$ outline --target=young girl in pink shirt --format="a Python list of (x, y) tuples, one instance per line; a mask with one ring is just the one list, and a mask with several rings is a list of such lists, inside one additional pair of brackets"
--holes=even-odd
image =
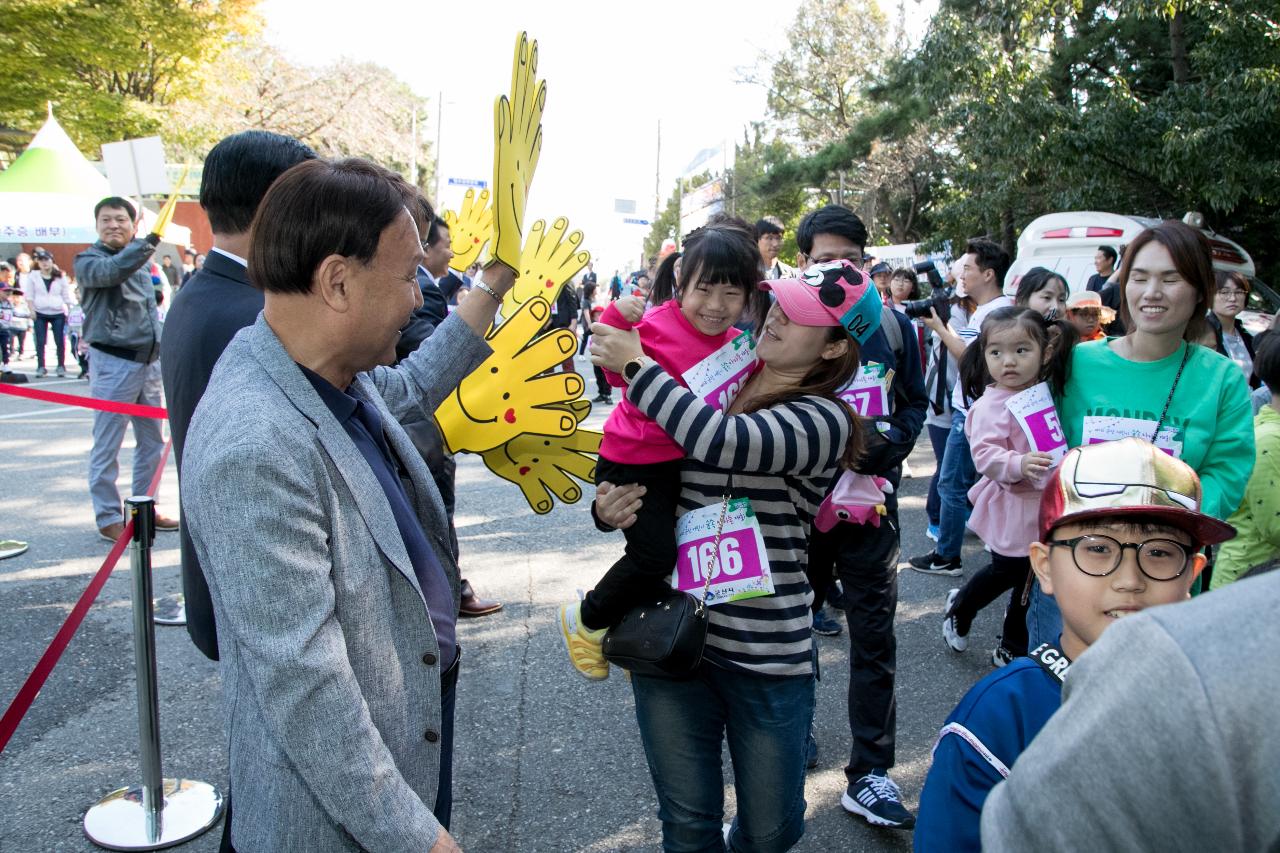
[[(760, 256), (749, 229), (728, 220), (703, 227), (687, 237), (674, 299), (646, 310), (642, 299), (626, 296), (612, 303), (601, 317), (601, 323), (638, 332), (644, 353), (718, 410), (727, 410), (756, 365), (750, 335), (734, 327), (748, 307), (755, 313), (768, 299), (758, 288)], [(636, 523), (624, 531), (627, 544), (624, 554), (581, 601), (561, 607), (560, 626), (573, 664), (583, 675), (593, 680), (607, 678), (608, 666), (598, 648), (606, 630), (618, 622), (627, 611), (651, 596), (660, 597), (676, 563), (675, 519), (684, 452), (663, 429), (638, 410), (624, 395), (606, 422), (595, 479), (617, 485), (639, 483), (647, 489)], [(622, 375), (604, 372), (612, 386), (624, 385)]]
[(984, 320), (978, 339), (967, 349), (959, 367), (963, 390), (967, 397), (977, 397), (964, 424), (975, 467), (981, 478), (967, 494), (974, 508), (967, 525), (989, 546), (992, 561), (961, 588), (949, 591), (943, 627), (944, 639), (955, 652), (967, 649), (969, 628), (977, 613), (1008, 590), (1012, 592), (1004, 620), (1001, 641), (991, 656), (999, 667), (1027, 653), (1026, 609), (1022, 593), (1030, 571), (1029, 544), (1037, 539), (1038, 512), (1042, 490), (1053, 460), (1048, 453), (1034, 452), (1016, 417), (1005, 404), (1014, 396), (1044, 380), (1055, 397), (1060, 396), (1066, 381), (1071, 349), (1078, 335), (1066, 321), (1046, 319), (1040, 312), (1020, 306), (995, 310)]

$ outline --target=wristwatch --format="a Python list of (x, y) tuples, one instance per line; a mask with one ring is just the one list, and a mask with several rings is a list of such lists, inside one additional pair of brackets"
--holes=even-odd
[(629, 385), (638, 374), (647, 364), (649, 360), (644, 356), (640, 356), (627, 362), (623, 367), (621, 375), (626, 383)]

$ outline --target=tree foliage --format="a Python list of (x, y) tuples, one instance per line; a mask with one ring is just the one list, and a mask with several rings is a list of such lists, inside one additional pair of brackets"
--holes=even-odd
[(431, 185), (430, 148), (422, 132), (414, 149), (411, 126), (415, 112), (420, 118), (427, 104), (389, 71), (375, 64), (342, 60), (320, 68), (295, 63), (261, 39), (256, 0), (0, 0), (0, 123), (34, 131), (45, 118), (45, 101), (52, 101), (61, 123), (83, 151), (94, 151), (102, 142), (159, 134), (173, 160), (198, 162), (213, 144), (230, 133), (255, 128), (291, 135), (311, 145), (323, 156), (364, 156), (407, 175), (416, 156), (419, 186)]
[(179, 156), (198, 157), (225, 135), (253, 127), (293, 136), (311, 145), (323, 157), (364, 156), (408, 176), (412, 159), (416, 154), (419, 187), (431, 186), (431, 156), (426, 133), (419, 131), (414, 152), (412, 122), (415, 111), (421, 120), (427, 104), (389, 70), (375, 64), (342, 60), (323, 67), (304, 66), (290, 61), (279, 50), (256, 39), (234, 47), (223, 57), (220, 78), (206, 86), (200, 98), (181, 101), (173, 108), (170, 136)]
[(156, 133), (165, 125), (167, 107), (186, 97), (196, 97), (214, 75), (219, 57), (232, 45), (261, 28), (255, 0), (0, 0), (0, 121), (19, 127), (37, 128), (46, 115), (46, 101), (52, 101), (66, 130), (82, 149), (92, 150), (103, 142)]
[(860, 209), (871, 217), (872, 234), (958, 240), (987, 233), (1009, 245), (1029, 219), (1054, 210), (1092, 209), (1175, 218), (1190, 210), (1204, 211), (1211, 226), (1241, 241), (1264, 269), (1280, 262), (1280, 147), (1274, 142), (1280, 126), (1280, 5), (1265, 0), (943, 0), (918, 51), (890, 61), (865, 89), (847, 133), (777, 166), (756, 181), (759, 190), (776, 191), (787, 186), (824, 186), (840, 171), (857, 176)]

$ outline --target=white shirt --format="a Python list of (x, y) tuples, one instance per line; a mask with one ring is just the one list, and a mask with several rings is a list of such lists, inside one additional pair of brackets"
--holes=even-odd
[[(978, 338), (983, 321), (993, 312), (1004, 307), (1011, 307), (1015, 304), (1008, 296), (1002, 295), (978, 307), (970, 317), (967, 325), (955, 330), (967, 347), (973, 343)], [(968, 411), (961, 388), (962, 380), (957, 378), (952, 395), (952, 408), (967, 415)]]

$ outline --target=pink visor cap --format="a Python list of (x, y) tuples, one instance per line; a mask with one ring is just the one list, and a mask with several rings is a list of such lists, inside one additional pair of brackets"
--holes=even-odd
[(843, 326), (859, 344), (864, 344), (879, 327), (882, 315), (882, 302), (877, 289), (869, 283), (865, 275), (847, 260), (835, 260), (810, 266), (796, 278), (762, 281), (759, 288), (772, 292), (789, 319), (794, 323), (811, 326)]

